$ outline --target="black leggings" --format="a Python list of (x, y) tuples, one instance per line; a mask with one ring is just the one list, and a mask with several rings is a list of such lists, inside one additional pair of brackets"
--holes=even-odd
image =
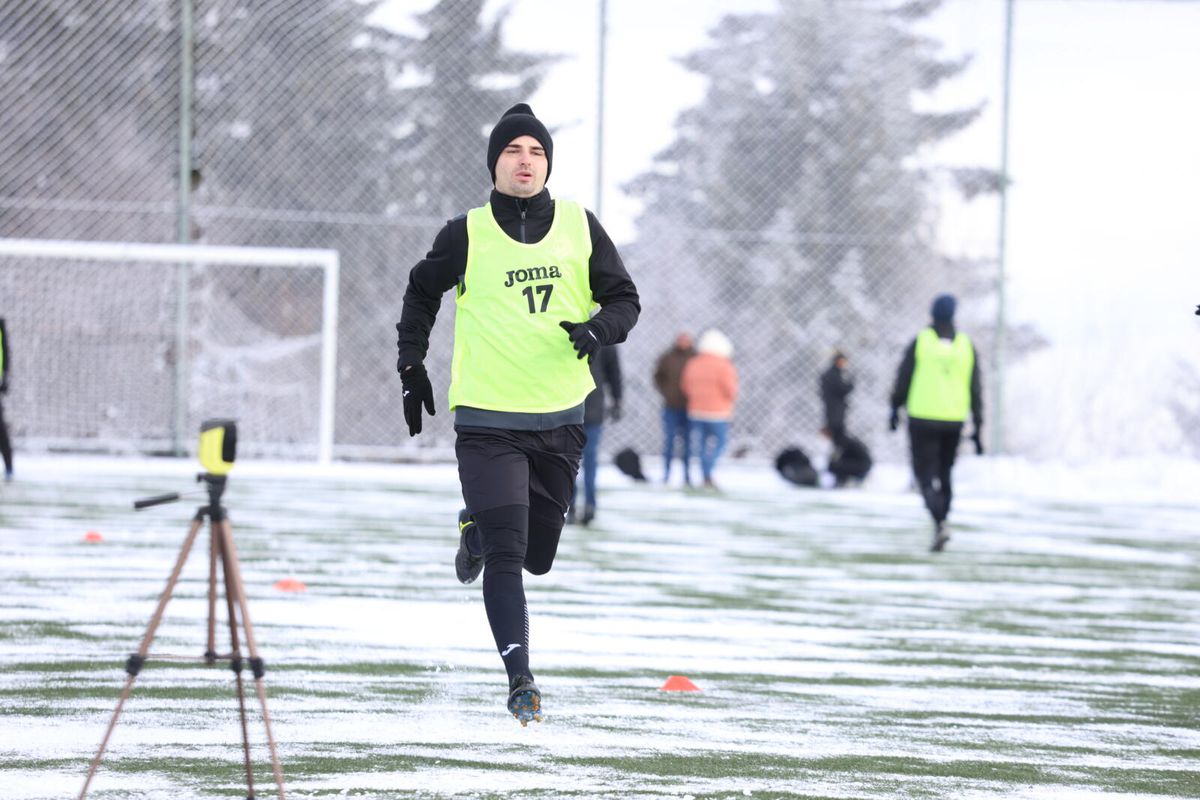
[(13, 456), (7, 426), (3, 414), (3, 404), (0, 402), (0, 455), (2, 455), (6, 473), (11, 473), (13, 468)]
[(934, 521), (939, 523), (947, 519), (952, 499), (952, 485), (951, 472), (954, 465), (963, 427), (962, 423), (916, 419), (910, 418), (908, 423), (913, 471), (922, 493), (925, 504)]
[(485, 608), (496, 646), (506, 667), (510, 684), (518, 675), (532, 677), (529, 665), (529, 632), (528, 611), (523, 585), (523, 569), (537, 575), (546, 574), (553, 566), (585, 439), (582, 425), (568, 425), (546, 431), (520, 431), (457, 426), (456, 452), (465, 503), (479, 530), (484, 560), (483, 593)]
[(496, 645), (505, 665), (510, 685), (515, 677), (522, 675), (532, 678), (529, 663), (529, 624), (527, 603), (524, 591), (522, 569), (537, 575), (546, 574), (552, 567), (563, 528), (563, 514), (556, 509), (511, 505), (476, 513), (472, 516), (479, 527), (484, 558), (483, 595), (486, 612)]

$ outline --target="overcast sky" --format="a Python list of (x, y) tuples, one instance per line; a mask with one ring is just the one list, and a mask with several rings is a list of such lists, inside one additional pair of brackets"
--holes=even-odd
[[(1009, 203), (1008, 259), (1014, 311), (1054, 334), (1096, 340), (1126, 337), (1175, 340), (1190, 330), (1191, 352), (1198, 352), (1189, 305), (1200, 301), (1200, 224), (1195, 187), (1200, 179), (1200, 3), (1081, 0), (1016, 0), (1009, 165), (1013, 183)], [(960, 84), (985, 88), (1001, 76), (1003, 2), (951, 2), (941, 18), (943, 38), (978, 53), (975, 68)], [(1000, 108), (998, 90), (988, 94), (996, 99), (976, 129), (948, 147), (966, 151), (987, 140)]]
[[(1008, 268), (1012, 315), (1033, 320), (1055, 339), (1137, 336), (1174, 340), (1195, 328), (1186, 308), (1200, 301), (1200, 210), (1195, 189), (1200, 180), (1200, 3), (1147, 0), (1016, 0), (1009, 166), (1014, 183), (1009, 197)], [(551, 191), (600, 208), (602, 220), (618, 243), (633, 238), (637, 202), (623, 196), (619, 186), (649, 167), (653, 155), (671, 141), (675, 115), (702, 98), (704, 83), (678, 66), (676, 59), (699, 46), (725, 13), (774, 8), (774, 0), (610, 0), (603, 195), (597, 200), (595, 176), (598, 3), (543, 0), (488, 2), (485, 15), (505, 14), (504, 32), (511, 47), (566, 55), (531, 101), (536, 112), (555, 128), (556, 158)], [(966, 74), (946, 86), (933, 102), (951, 108), (986, 101), (984, 118), (935, 154), (948, 163), (999, 166), (1004, 0), (949, 0), (925, 28), (944, 42), (946, 56), (972, 52), (976, 60)], [(943, 247), (952, 254), (995, 255), (997, 204), (985, 201), (967, 209), (948, 208), (942, 232)], [(411, 13), (429, 8), (433, 0), (393, 0), (378, 14), (380, 22), (415, 33)]]

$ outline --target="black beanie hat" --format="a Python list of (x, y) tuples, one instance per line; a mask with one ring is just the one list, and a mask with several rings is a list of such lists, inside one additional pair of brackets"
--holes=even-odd
[(542, 122), (535, 117), (529, 105), (522, 102), (513, 106), (505, 112), (490, 134), (487, 155), (488, 170), (495, 183), (495, 166), (503, 149), (515, 139), (523, 135), (529, 135), (538, 141), (544, 149), (547, 160), (547, 181), (552, 167), (553, 142), (549, 132)]
[(956, 300), (954, 296), (950, 294), (943, 294), (936, 297), (931, 307), (931, 316), (934, 321), (947, 322), (953, 320), (956, 309)]

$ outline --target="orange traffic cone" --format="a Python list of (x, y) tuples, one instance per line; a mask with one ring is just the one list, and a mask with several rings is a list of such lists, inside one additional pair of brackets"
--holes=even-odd
[(701, 691), (691, 680), (684, 676), (670, 676), (660, 688), (661, 691)]
[(103, 541), (103, 537), (99, 532), (92, 530), (88, 530), (83, 537), (83, 541), (87, 543), (99, 543)]
[(301, 592), (306, 591), (307, 587), (303, 582), (292, 578), (284, 578), (275, 582), (274, 586), (277, 590), (291, 592)]

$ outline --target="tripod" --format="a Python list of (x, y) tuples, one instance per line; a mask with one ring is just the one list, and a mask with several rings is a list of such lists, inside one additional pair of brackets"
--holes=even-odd
[[(90, 766), (79, 800), (84, 800), (124, 705), (130, 694), (135, 680), (147, 658), (151, 643), (204, 519), (209, 519), (210, 545), (208, 601), (207, 648), (203, 657), (206, 664), (214, 664), (218, 659), (228, 657), (235, 675), (242, 736), (248, 800), (255, 799), (246, 708), (245, 689), (242, 674), (246, 663), (242, 656), (239, 626), (244, 634), (249, 666), (254, 676), (255, 689), (260, 703), (279, 800), (285, 800), (282, 772), (272, 732), (263, 681), (264, 664), (257, 651), (230, 523), (220, 501), (226, 485), (227, 476), (202, 473), (196, 479), (205, 482), (210, 502), (197, 510), (173, 569), (136, 653), (130, 655), (125, 666), (128, 676), (98, 751)], [(227, 657), (216, 653), (216, 617), (218, 564), (221, 568), (228, 615), (231, 650)], [(180, 499), (178, 492), (134, 501), (135, 510)]]

